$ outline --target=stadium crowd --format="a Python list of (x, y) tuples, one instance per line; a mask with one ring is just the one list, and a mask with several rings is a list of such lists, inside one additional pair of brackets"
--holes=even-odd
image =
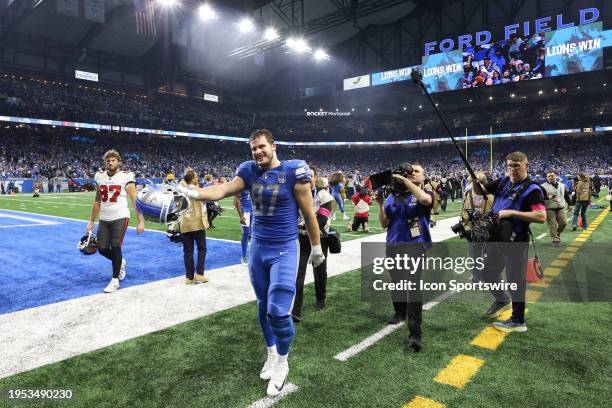
[[(123, 154), (124, 167), (135, 172), (136, 176), (145, 178), (164, 177), (170, 173), (181, 175), (186, 167), (192, 167), (200, 174), (210, 174), (217, 178), (231, 178), (240, 163), (251, 158), (246, 143), (195, 139), (189, 138), (94, 132), (89, 135), (76, 135), (72, 132), (46, 127), (30, 128), (22, 124), (20, 128), (0, 128), (0, 179), (19, 178), (34, 178), (44, 180), (59, 177), (68, 177), (90, 179), (103, 167), (102, 154), (112, 147)], [(435, 145), (420, 145), (416, 148), (399, 148), (395, 145), (371, 147), (301, 147), (278, 146), (280, 159), (302, 158), (323, 174), (330, 174), (339, 170), (347, 174), (369, 175), (382, 170), (396, 168), (403, 162), (419, 163), (424, 165), (429, 174), (462, 174), (466, 172), (453, 146), (449, 143)], [(607, 174), (611, 173), (612, 142), (608, 135), (601, 137), (585, 137), (553, 136), (541, 139), (494, 140), (493, 175), (505, 172), (503, 157), (512, 151), (521, 150), (530, 157), (530, 170), (532, 174), (544, 174), (552, 168), (561, 174), (594, 173)], [(469, 142), (467, 156), (475, 169), (490, 170), (490, 157), (489, 142)]]
[[(431, 113), (424, 113), (416, 105), (398, 113), (356, 112), (349, 117), (309, 117), (301, 108), (290, 114), (242, 112), (239, 108), (198, 99), (151, 92), (148, 96), (116, 90), (105, 90), (96, 86), (79, 85), (34, 78), (5, 74), (0, 77), (0, 113), (4, 115), (77, 122), (81, 122), (245, 137), (255, 128), (269, 128), (279, 139), (291, 141), (311, 141), (398, 140), (439, 137), (445, 134), (439, 120)], [(561, 97), (541, 100), (517, 98), (500, 101), (496, 100), (484, 109), (471, 106), (440, 107), (457, 134), (463, 134), (467, 127), (470, 134), (488, 134), (491, 124), (495, 133), (585, 127), (612, 122), (611, 102), (603, 93), (585, 100), (584, 96), (565, 94)]]

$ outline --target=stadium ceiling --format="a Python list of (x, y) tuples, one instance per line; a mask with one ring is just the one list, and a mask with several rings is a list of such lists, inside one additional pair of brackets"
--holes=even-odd
[(419, 1), (395, 0), (307, 0), (273, 0), (253, 12), (252, 16), (261, 27), (273, 26), (279, 31), (280, 38), (275, 41), (269, 41), (262, 39), (236, 48), (230, 51), (228, 56), (243, 59), (283, 45), (286, 38), (290, 36), (299, 36), (326, 46), (330, 46), (343, 41), (356, 35), (366, 26), (384, 24), (388, 24), (409, 13), (417, 7)]

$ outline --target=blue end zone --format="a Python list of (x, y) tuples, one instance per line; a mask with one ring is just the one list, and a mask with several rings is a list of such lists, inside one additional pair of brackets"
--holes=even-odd
[[(89, 256), (82, 255), (77, 248), (78, 241), (85, 232), (85, 222), (6, 210), (0, 210), (0, 235), (2, 264), (1, 268), (2, 290), (0, 294), (0, 314), (11, 312), (89, 295), (101, 293), (113, 275), (110, 261), (97, 254)], [(148, 231), (137, 237), (136, 230), (129, 228), (123, 243), (123, 255), (127, 263), (127, 278), (120, 283), (122, 288), (185, 275), (182, 253), (182, 245), (169, 242), (165, 234)], [(207, 239), (206, 271), (239, 263), (241, 256), (240, 243)]]

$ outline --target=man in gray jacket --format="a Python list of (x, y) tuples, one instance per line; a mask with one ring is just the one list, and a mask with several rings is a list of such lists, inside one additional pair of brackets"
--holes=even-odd
[(560, 235), (564, 230), (567, 225), (567, 220), (565, 212), (566, 208), (569, 208), (570, 198), (564, 183), (557, 180), (557, 174), (553, 171), (547, 172), (547, 182), (543, 183), (541, 186), (546, 193), (544, 198), (547, 216), (547, 223), (549, 227), (549, 233), (554, 247), (560, 247)]

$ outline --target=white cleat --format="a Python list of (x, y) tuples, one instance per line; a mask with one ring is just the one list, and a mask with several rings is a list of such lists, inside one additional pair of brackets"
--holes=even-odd
[(266, 361), (260, 372), (260, 378), (263, 380), (270, 380), (272, 376), (272, 374), (276, 360), (277, 360), (278, 355), (275, 350), (272, 352), (268, 352), (268, 356)]
[(248, 258), (246, 257), (241, 257), (241, 264), (244, 265), (248, 265)]
[(120, 285), (119, 284), (119, 280), (114, 278), (113, 278), (104, 290), (104, 293), (112, 293), (118, 290)]
[(350, 218), (345, 214), (343, 214), (343, 220), (349, 220)]
[(119, 281), (123, 281), (125, 279), (126, 275), (126, 262), (124, 258), (123, 257), (120, 270), (119, 275), (118, 277)]
[(287, 360), (281, 362), (277, 360), (275, 364), (273, 369), (272, 376), (268, 384), (267, 391), (267, 395), (270, 397), (275, 397), (279, 395), (283, 390), (285, 386), (288, 375), (289, 369)]

